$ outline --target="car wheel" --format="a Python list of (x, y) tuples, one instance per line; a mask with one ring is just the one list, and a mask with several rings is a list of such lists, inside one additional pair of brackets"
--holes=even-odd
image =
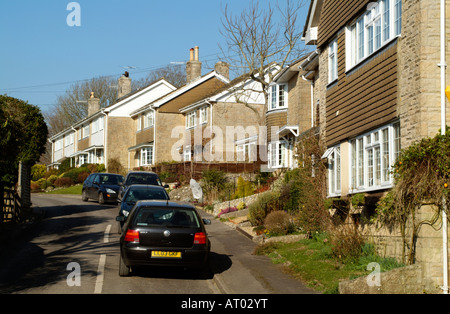
[(86, 192), (84, 189), (82, 192), (82, 201), (87, 202), (88, 200), (88, 196), (87, 198)]
[(98, 196), (98, 200), (99, 204), (104, 204), (105, 202), (104, 198), (103, 193), (100, 192)]
[(121, 277), (125, 277), (130, 275), (131, 271), (130, 272), (130, 267), (126, 266), (123, 260), (122, 255), (120, 255), (119, 266), (119, 276)]

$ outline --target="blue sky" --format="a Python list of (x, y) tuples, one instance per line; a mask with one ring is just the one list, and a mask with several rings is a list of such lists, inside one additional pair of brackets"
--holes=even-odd
[[(165, 1), (143, 0), (78, 0), (81, 10), (81, 27), (68, 27), (66, 20), (68, 15), (67, 6), (71, 1), (67, 0), (1, 0), (0, 5), (0, 93), (25, 100), (32, 104), (40, 106), (43, 111), (50, 109), (57, 96), (62, 94), (71, 84), (62, 84), (104, 75), (114, 75), (118, 77), (125, 71), (122, 67), (133, 66), (138, 68), (130, 71), (132, 78), (139, 78), (146, 74), (148, 70), (162, 67), (172, 62), (188, 61), (189, 49), (197, 45), (200, 47), (200, 59), (213, 65), (220, 53), (218, 43), (223, 41), (220, 31), (224, 5), (228, 4), (231, 12), (238, 14), (249, 5), (250, 0), (171, 0)], [(309, 0), (301, 13), (300, 22), (304, 23), (308, 8)], [(270, 0), (260, 0), (261, 5), (267, 4)]]

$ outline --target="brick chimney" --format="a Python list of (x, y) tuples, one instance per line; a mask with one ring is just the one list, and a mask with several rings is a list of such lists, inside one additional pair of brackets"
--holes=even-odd
[(190, 60), (186, 65), (187, 83), (189, 83), (201, 77), (202, 68), (202, 64), (199, 60), (199, 48), (197, 45), (195, 48), (191, 48), (190, 51)]
[(125, 72), (118, 80), (118, 99), (119, 99), (131, 93), (131, 79), (128, 72)]
[(215, 67), (215, 71), (219, 74), (223, 76), (229, 80), (230, 79), (229, 72), (229, 64), (225, 62), (219, 61), (221, 62), (216, 63)]
[(89, 99), (88, 100), (88, 117), (92, 116), (94, 114), (100, 110), (100, 99), (96, 98), (95, 99), (94, 92), (91, 92), (91, 95)]

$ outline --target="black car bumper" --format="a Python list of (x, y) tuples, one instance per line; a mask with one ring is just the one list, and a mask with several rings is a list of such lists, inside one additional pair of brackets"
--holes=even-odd
[[(180, 267), (193, 268), (200, 269), (206, 267), (208, 262), (209, 252), (210, 251), (209, 246), (203, 245), (195, 245), (191, 248), (188, 249), (184, 248), (164, 248), (160, 247), (156, 248), (142, 247), (132, 243), (122, 245), (121, 252), (123, 260), (126, 266), (132, 267), (135, 266), (157, 266)], [(181, 253), (181, 257), (152, 257), (152, 251), (165, 252), (177, 252)]]

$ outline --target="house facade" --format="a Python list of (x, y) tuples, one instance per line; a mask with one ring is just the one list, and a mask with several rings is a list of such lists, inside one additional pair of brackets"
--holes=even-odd
[(312, 54), (313, 58), (302, 65), (304, 73), (310, 73), (314, 83), (314, 104), (320, 128), (320, 138), (328, 149), (322, 157), (328, 160), (328, 196), (345, 198), (356, 193), (377, 193), (393, 187), (391, 170), (401, 150), (420, 138), (437, 135), (440, 128), (440, 78), (439, 3), (431, 0), (410, 1), (394, 0), (369, 1), (365, 0), (312, 0), (304, 32), (304, 42), (317, 48)]
[(208, 95), (222, 88), (229, 83), (228, 72), (217, 66), (214, 70), (202, 76), (202, 65), (199, 59), (198, 47), (191, 49), (190, 60), (186, 66), (187, 84), (133, 112), (131, 115), (133, 123), (133, 139), (127, 142), (128, 160), (128, 168), (145, 167), (154, 165), (163, 162), (179, 161), (192, 159), (191, 145), (185, 145), (184, 140), (187, 130), (194, 127), (194, 124), (205, 125), (208, 121), (208, 107), (204, 106), (193, 113), (199, 115), (192, 118), (192, 126), (186, 127), (187, 119), (179, 110), (196, 103)]
[(100, 108), (100, 101), (93, 93), (88, 100), (88, 116), (75, 124), (50, 138), (49, 140), (52, 145), (52, 161), (49, 167), (58, 168), (61, 163), (64, 159), (70, 159), (71, 166), (80, 166), (86, 163), (93, 163), (104, 164), (108, 168), (108, 161), (112, 159), (119, 161), (122, 165), (126, 165), (128, 160), (127, 148), (129, 143), (134, 140), (133, 135), (130, 131), (133, 125), (133, 121), (130, 116), (132, 112), (165, 95), (176, 89), (175, 87), (163, 79), (153, 83), (146, 87), (132, 93), (131, 90), (131, 80), (126, 73), (118, 81), (119, 85), (118, 100), (113, 104), (105, 108)]
[(281, 71), (274, 79), (272, 83), (269, 87), (268, 96), (268, 105), (265, 115), (267, 131), (268, 167), (270, 170), (274, 170), (286, 168), (292, 169), (297, 167), (297, 144), (300, 139), (302, 134), (315, 126), (314, 111), (311, 107), (313, 100), (313, 92), (311, 80), (306, 78), (301, 68), (304, 58), (298, 60)]

